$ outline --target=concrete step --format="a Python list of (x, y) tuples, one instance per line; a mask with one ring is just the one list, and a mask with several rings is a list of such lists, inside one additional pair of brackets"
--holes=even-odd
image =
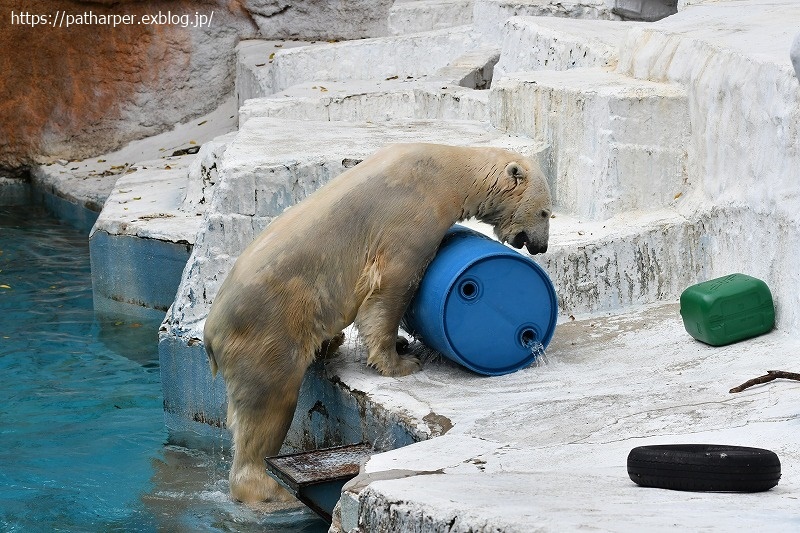
[(641, 23), (604, 20), (587, 20), (553, 17), (514, 17), (507, 20), (503, 27), (503, 39), (500, 59), (494, 70), (497, 80), (508, 73), (515, 72), (543, 70), (563, 70), (586, 67), (603, 67), (614, 68), (618, 62), (620, 48), (629, 30), (641, 25)]
[(303, 120), (328, 121), (377, 121), (395, 118), (413, 118), (414, 85), (407, 80), (372, 81), (355, 80), (346, 82), (334, 81), (313, 81), (301, 83), (267, 97), (249, 100), (239, 109), (239, 122), (242, 126), (253, 117), (268, 117)]
[(475, 0), (473, 15), (474, 29), (481, 39), (489, 43), (500, 44), (503, 36), (502, 27), (509, 18), (519, 16), (532, 16), (555, 17), (600, 20), (622, 20), (619, 16), (613, 13), (614, 0), (566, 0), (562, 1), (542, 0)]
[(210, 204), (212, 213), (233, 213), (263, 217), (274, 217), (344, 170), (387, 144), (401, 142), (435, 142), (459, 145), (483, 145), (507, 147), (536, 158), (543, 148), (529, 139), (508, 136), (481, 123), (473, 121), (406, 120), (378, 123), (315, 122), (255, 117), (243, 124), (235, 138), (228, 147), (218, 168), (219, 179)]
[(263, 97), (272, 93), (271, 87), (272, 83), (272, 65), (275, 54), (282, 50), (311, 45), (306, 41), (265, 40), (253, 39), (240, 41), (236, 48), (236, 60), (235, 85), (239, 108), (249, 99)]
[(172, 303), (193, 243), (202, 222), (201, 212), (189, 212), (180, 210), (188, 183), (188, 161), (161, 160), (137, 163), (136, 171), (118, 179), (89, 235), (94, 305), (96, 310), (107, 315), (134, 315), (161, 320)]
[(357, 122), (412, 118), (429, 119), (482, 120), (488, 119), (487, 107), (488, 94), (474, 91), (488, 88), (492, 78), (492, 70), (499, 57), (499, 50), (492, 48), (477, 48), (455, 58), (447, 65), (430, 74), (419, 78), (394, 76), (384, 79), (334, 81), (318, 80), (303, 82), (266, 97), (245, 101), (240, 108), (239, 119), (240, 125), (255, 116), (312, 120), (349, 121)]
[(434, 77), (450, 81), (460, 86), (478, 90), (484, 90), (490, 87), (493, 76), (494, 68), (500, 57), (500, 49), (493, 47), (483, 47), (472, 50), (455, 59), (445, 67), (439, 69)]
[[(695, 219), (686, 217), (674, 209), (630, 211), (605, 221), (582, 220), (559, 212), (551, 219), (550, 244), (547, 253), (533, 257), (547, 271), (556, 289), (560, 316), (573, 316), (605, 312), (616, 312), (637, 305), (677, 299), (685, 288), (710, 272), (711, 265), (703, 263), (707, 250), (701, 226)], [(493, 235), (491, 227), (476, 221), (469, 221), (465, 224), (489, 236)]]
[(345, 82), (307, 82), (268, 97), (249, 100), (240, 108), (239, 121), (241, 125), (254, 117), (269, 117), (308, 120), (363, 122), (370, 121), (377, 122), (398, 119), (439, 119), (488, 121), (488, 91), (477, 91), (442, 81), (393, 80), (385, 81), (364, 81), (357, 80)]
[(471, 24), (474, 0), (396, 0), (389, 13), (388, 24), (388, 31), (390, 35), (399, 35), (440, 29)]
[(674, 16), (631, 30), (621, 51), (619, 69), (621, 73), (640, 79), (679, 84), (686, 87), (692, 104), (689, 108), (689, 117), (692, 127), (687, 163), (697, 187), (702, 189), (710, 202), (742, 201), (762, 209), (769, 205), (798, 205), (785, 194), (800, 182), (800, 89), (789, 59), (791, 45), (800, 17), (800, 3), (789, 0), (749, 3), (745, 10), (739, 2), (727, 0), (691, 5)]
[(307, 82), (327, 83), (363, 80), (378, 81), (397, 79), (401, 80), (422, 78), (433, 75), (453, 62), (478, 47), (472, 35), (471, 26), (460, 26), (446, 29), (404, 35), (327, 43), (312, 43), (296, 41), (272, 41), (252, 40), (244, 41), (237, 46), (236, 83), (239, 105), (243, 104), (247, 99), (267, 96)]
[(550, 180), (555, 205), (562, 211), (584, 219), (602, 220), (630, 210), (664, 208), (685, 192), (686, 141), (689, 135), (688, 111), (685, 91), (681, 86), (638, 80), (601, 69), (574, 69), (566, 71), (544, 71), (514, 74), (496, 83), (490, 92), (490, 120), (493, 125), (509, 133), (529, 136), (551, 147)]

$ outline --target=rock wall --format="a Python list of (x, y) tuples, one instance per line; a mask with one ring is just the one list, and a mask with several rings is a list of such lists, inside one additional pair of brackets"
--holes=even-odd
[[(13, 167), (50, 159), (77, 159), (107, 152), (133, 140), (165, 131), (178, 122), (209, 112), (233, 89), (234, 50), (237, 39), (255, 33), (255, 26), (241, 7), (226, 0), (197, 2), (185, 0), (146, 2), (96, 2), (69, 0), (30, 2), (11, 1), (0, 13), (0, 68), (3, 73), (0, 94), (0, 166)], [(211, 17), (206, 25), (198, 25), (196, 15)], [(113, 21), (112, 15), (128, 17)]]
[(386, 35), (388, 31), (387, 19), (394, 0), (302, 0), (298, 1), (278, 0), (242, 0), (242, 4), (251, 14), (259, 29), (261, 35), (270, 39), (334, 40), (354, 39)]
[(263, 0), (158, 0), (145, 2), (138, 0), (9, 0), (0, 10), (0, 171), (58, 160), (83, 159), (112, 151), (133, 140), (155, 135), (216, 108), (233, 90), (235, 67), (235, 47), (239, 40), (248, 38), (301, 36), (322, 39), (354, 38), (385, 34), (390, 0), (368, 5), (336, 0), (310, 0), (292, 3)]

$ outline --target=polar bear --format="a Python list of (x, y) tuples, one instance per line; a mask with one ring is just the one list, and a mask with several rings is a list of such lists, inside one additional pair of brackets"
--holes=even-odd
[(322, 346), (336, 348), (341, 342), (340, 331), (354, 322), (367, 348), (367, 364), (385, 376), (403, 376), (421, 369), (418, 359), (398, 356), (395, 346), (399, 324), (424, 272), (448, 229), (456, 222), (473, 216), (493, 226), (498, 239), (534, 254), (547, 251), (552, 198), (540, 167), (518, 153), (491, 147), (460, 147), (430, 144), (396, 144), (381, 149), (281, 214), (241, 253), (215, 298), (204, 327), (204, 342), (214, 376), (219, 369), (225, 381), (228, 400), (227, 423), (233, 434), (234, 456), (230, 474), (231, 497), (246, 504), (292, 497), (265, 473), (264, 457), (278, 453), (290, 426), (304, 373)]

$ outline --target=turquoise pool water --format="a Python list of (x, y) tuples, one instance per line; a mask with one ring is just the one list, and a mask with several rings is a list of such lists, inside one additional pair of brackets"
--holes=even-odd
[(302, 506), (269, 514), (256, 513), (230, 501), (227, 495), (228, 452), (210, 442), (211, 453), (170, 445), (164, 423), (157, 349), (157, 324), (129, 318), (97, 319), (93, 309), (87, 235), (53, 220), (42, 209), (28, 206), (0, 209), (0, 396), (0, 532), (66, 531), (71, 532), (227, 531), (326, 532), (327, 525)]

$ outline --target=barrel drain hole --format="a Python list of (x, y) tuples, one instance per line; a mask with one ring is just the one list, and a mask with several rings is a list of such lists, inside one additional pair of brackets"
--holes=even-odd
[(469, 300), (476, 298), (478, 295), (478, 288), (477, 283), (471, 280), (467, 280), (462, 282), (459, 288), (460, 293), (463, 298)]

